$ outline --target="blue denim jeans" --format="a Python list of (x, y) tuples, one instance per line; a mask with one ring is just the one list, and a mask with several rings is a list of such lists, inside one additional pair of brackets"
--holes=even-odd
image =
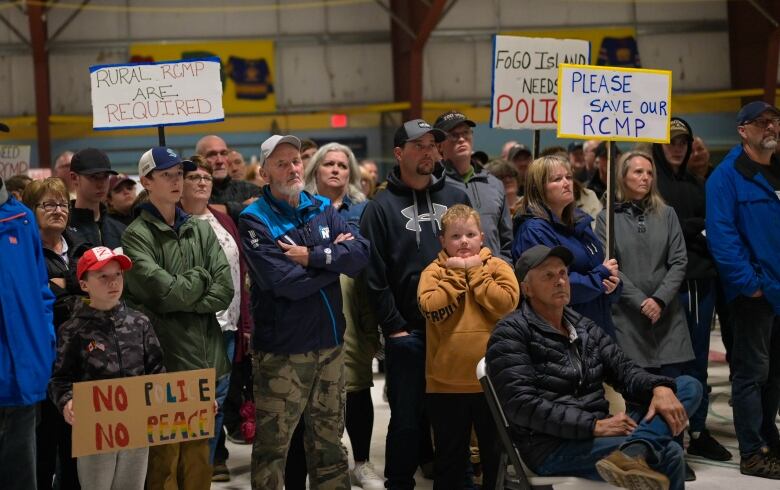
[(3, 490), (27, 490), (36, 488), (36, 433), (35, 426), (36, 422), (35, 405), (26, 405), (28, 406), (0, 407), (0, 463), (0, 480)]
[(740, 296), (732, 302), (735, 329), (731, 357), (732, 374), (732, 395), (734, 422), (741, 456), (745, 457), (755, 453), (763, 447), (780, 445), (780, 437), (775, 421), (780, 403), (780, 318), (764, 297), (750, 298)]
[[(210, 447), (209, 460), (210, 464), (214, 465), (214, 456), (219, 435), (222, 431), (224, 417), (223, 404), (226, 398), (230, 384), (230, 372), (216, 380), (216, 398), (218, 405), (218, 411), (215, 417), (214, 432), (216, 436), (209, 439), (209, 449)], [(235, 350), (236, 331), (224, 331), (223, 333), (226, 350), (228, 358), (232, 366)]]
[(695, 358), (685, 369), (685, 373), (690, 375), (699, 381), (703, 387), (703, 392), (701, 404), (695, 413), (691, 415), (689, 431), (694, 432), (702, 432), (706, 427), (706, 421), (709, 405), (709, 396), (707, 388), (708, 372), (708, 361), (710, 346), (711, 329), (714, 315), (716, 292), (715, 278), (706, 280), (694, 280), (686, 281), (689, 290), (679, 293), (679, 300), (685, 311)]
[[(649, 466), (669, 477), (671, 490), (683, 490), (685, 478), (683, 448), (674, 440), (668, 425), (662, 417), (657, 415), (649, 421), (643, 421), (644, 413), (632, 412), (631, 417), (638, 422), (638, 426), (630, 436), (618, 437), (597, 437), (587, 440), (576, 440), (566, 441), (553, 452), (540, 467), (533, 469), (538, 475), (568, 475), (581, 477), (593, 480), (602, 480), (595, 468), (595, 463), (616, 450), (623, 448), (629, 444), (641, 442), (651, 448), (651, 457), (647, 459)], [(682, 376), (676, 379), (677, 397), (688, 414), (694, 413), (700, 403), (702, 388), (699, 382), (690, 376)]]
[(415, 485), (414, 475), (419, 464), (420, 427), (424, 409), (425, 385), (425, 334), (421, 331), (413, 331), (407, 336), (386, 339), (385, 352), (387, 394), (391, 412), (386, 443), (386, 461), (385, 467), (386, 487), (392, 489), (412, 489)]

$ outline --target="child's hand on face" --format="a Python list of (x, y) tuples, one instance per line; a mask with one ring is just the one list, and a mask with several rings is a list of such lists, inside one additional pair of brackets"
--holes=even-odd
[(464, 259), (459, 257), (449, 257), (444, 265), (449, 269), (465, 269), (466, 265)]
[(465, 264), (464, 266), (465, 268), (469, 268), (482, 265), (482, 259), (478, 256), (480, 255), (473, 255), (463, 259)]
[(71, 398), (66, 404), (63, 409), (63, 415), (65, 420), (68, 424), (73, 425), (74, 421), (73, 401)]

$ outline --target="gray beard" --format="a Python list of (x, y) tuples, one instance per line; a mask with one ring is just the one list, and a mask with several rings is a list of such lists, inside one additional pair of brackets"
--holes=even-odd
[(777, 139), (766, 138), (761, 141), (760, 146), (761, 149), (771, 151), (775, 151), (775, 150), (777, 146)]

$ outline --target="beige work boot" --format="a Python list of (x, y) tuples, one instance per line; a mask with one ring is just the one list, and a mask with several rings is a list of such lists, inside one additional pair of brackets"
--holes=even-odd
[(604, 480), (612, 485), (633, 490), (668, 490), (670, 485), (669, 479), (665, 475), (650, 468), (643, 457), (629, 457), (620, 450), (616, 450), (596, 463), (596, 468), (599, 474)]

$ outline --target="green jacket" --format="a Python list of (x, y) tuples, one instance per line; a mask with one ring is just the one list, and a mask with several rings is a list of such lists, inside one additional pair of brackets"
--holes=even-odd
[(127, 228), (122, 237), (123, 252), (133, 261), (133, 267), (125, 274), (125, 290), (126, 300), (149, 317), (162, 347), (165, 368), (169, 372), (215, 367), (217, 379), (230, 371), (221, 329), (214, 314), (228, 307), (234, 293), (229, 265), (213, 231), (207, 222), (193, 219), (177, 208), (176, 221), (173, 228), (162, 221), (156, 209), (150, 204), (146, 204), (138, 217)]

